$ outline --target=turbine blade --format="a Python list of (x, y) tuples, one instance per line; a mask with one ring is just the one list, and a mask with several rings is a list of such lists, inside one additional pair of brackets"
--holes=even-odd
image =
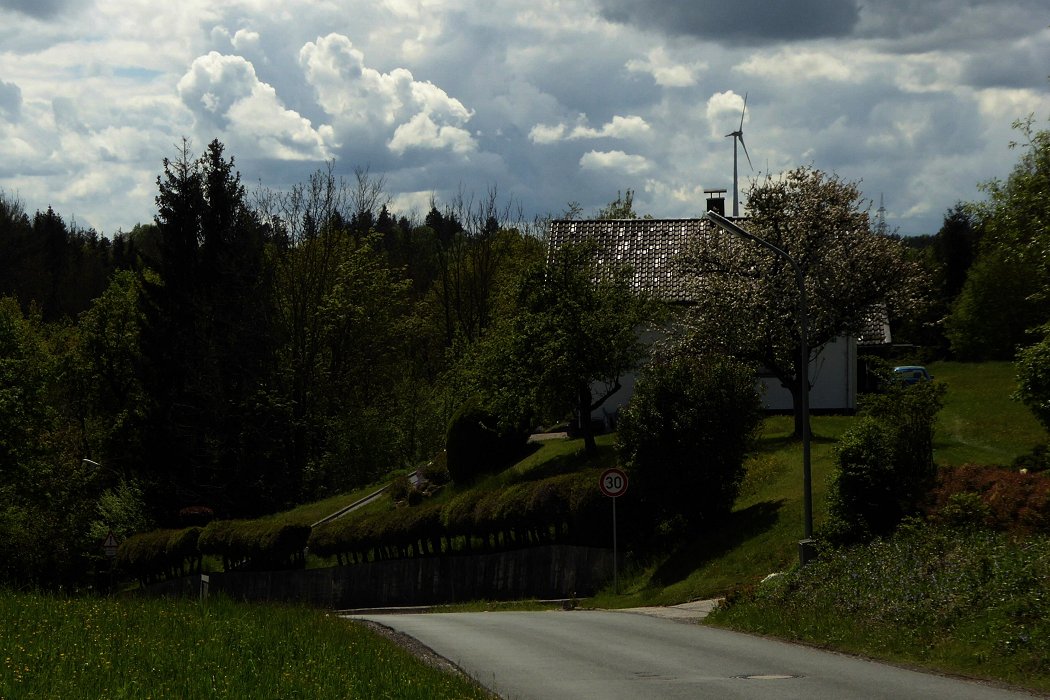
[(744, 119), (744, 115), (746, 110), (747, 94), (749, 94), (745, 92), (744, 102), (743, 104), (740, 123), (740, 126), (738, 130), (742, 133), (742, 128)]
[(742, 146), (748, 161), (750, 168), (754, 170), (753, 166), (750, 160), (749, 155), (746, 148), (746, 144), (744, 142), (742, 134), (738, 136), (741, 146)]

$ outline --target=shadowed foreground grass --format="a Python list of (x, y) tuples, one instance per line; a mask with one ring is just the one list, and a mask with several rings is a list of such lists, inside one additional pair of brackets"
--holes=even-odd
[(426, 666), (392, 642), (352, 622), (309, 608), (238, 604), (216, 597), (204, 604), (186, 601), (142, 599), (72, 599), (0, 591), (0, 697), (5, 698), (432, 698), (486, 698), (491, 697), (468, 680)]

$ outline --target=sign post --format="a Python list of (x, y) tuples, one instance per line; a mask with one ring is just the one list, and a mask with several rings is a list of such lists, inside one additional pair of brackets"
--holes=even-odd
[(616, 500), (627, 491), (628, 481), (626, 473), (618, 468), (610, 468), (603, 471), (599, 480), (599, 488), (604, 495), (612, 499), (613, 529), (613, 557), (614, 593), (618, 594), (618, 567), (617, 556), (618, 552), (617, 533)]
[(111, 560), (115, 558), (118, 550), (118, 544), (114, 534), (111, 529), (103, 544), (103, 549), (106, 556)]
[(117, 540), (112, 530), (110, 530), (102, 546), (105, 555), (108, 559), (110, 564), (109, 589), (111, 595), (113, 591), (114, 572), (116, 561), (116, 557), (119, 547)]

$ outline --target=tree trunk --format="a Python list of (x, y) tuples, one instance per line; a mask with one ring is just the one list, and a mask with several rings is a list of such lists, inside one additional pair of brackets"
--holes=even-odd
[(591, 422), (591, 404), (592, 398), (589, 385), (581, 384), (578, 391), (578, 424), (581, 436), (584, 440), (585, 452), (588, 454), (594, 454), (597, 450)]

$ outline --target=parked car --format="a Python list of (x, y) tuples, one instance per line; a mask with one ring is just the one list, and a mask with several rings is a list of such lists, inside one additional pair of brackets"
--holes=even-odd
[(898, 366), (893, 369), (893, 375), (896, 380), (908, 385), (926, 381), (931, 381), (933, 378), (924, 366), (908, 365), (906, 366)]

